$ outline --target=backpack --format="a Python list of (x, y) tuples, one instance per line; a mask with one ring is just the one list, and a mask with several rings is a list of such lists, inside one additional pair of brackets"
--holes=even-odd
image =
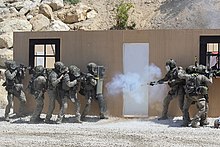
[(198, 74), (191, 74), (189, 79), (186, 80), (185, 91), (187, 94), (192, 95), (197, 95), (197, 86), (198, 88), (197, 78)]

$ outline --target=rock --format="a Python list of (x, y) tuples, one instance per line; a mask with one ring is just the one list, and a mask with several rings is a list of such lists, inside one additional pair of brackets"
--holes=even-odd
[(8, 33), (4, 33), (0, 35), (0, 48), (9, 48), (13, 47), (13, 32), (6, 32)]
[(41, 31), (69, 31), (70, 29), (66, 24), (59, 20), (54, 20), (48, 25), (50, 26), (47, 26), (41, 29)]
[(86, 16), (89, 20), (91, 18), (95, 18), (98, 13), (94, 10), (92, 10), (86, 13), (88, 14)]
[(8, 18), (1, 22), (0, 23), (0, 32), (7, 32), (22, 31), (30, 31), (32, 30), (32, 26), (28, 20), (27, 20), (25, 16), (24, 17)]
[[(5, 87), (1, 86), (0, 86), (0, 108), (4, 109), (6, 107), (7, 103), (7, 90), (6, 92)], [(4, 83), (4, 80), (0, 80), (0, 85), (1, 85)]]
[(64, 7), (64, 5), (63, 0), (43, 0), (42, 3), (44, 4), (45, 3), (49, 5), (50, 5), (54, 12), (55, 11), (56, 11)]
[(42, 14), (48, 18), (53, 20), (54, 18), (52, 8), (47, 4), (41, 4), (39, 8), (39, 13)]
[(0, 66), (5, 67), (4, 61), (5, 62), (7, 60), (13, 60), (13, 50), (4, 48), (5, 49), (1, 49), (0, 52)]
[(31, 23), (33, 28), (31, 29), (34, 31), (38, 31), (42, 29), (44, 27), (48, 26), (50, 23), (50, 21), (47, 17), (42, 14), (39, 14), (34, 17), (30, 19), (30, 23)]

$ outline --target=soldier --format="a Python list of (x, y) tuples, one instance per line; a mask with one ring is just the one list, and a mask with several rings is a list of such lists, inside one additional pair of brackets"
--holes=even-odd
[(57, 100), (60, 106), (61, 109), (62, 104), (61, 100), (59, 96), (59, 90), (61, 87), (61, 79), (63, 78), (63, 74), (65, 70), (65, 67), (63, 63), (61, 62), (55, 62), (54, 65), (54, 69), (49, 73), (48, 78), (48, 89), (47, 89), (49, 97), (49, 106), (45, 121), (47, 123), (49, 123), (52, 116), (53, 111), (55, 107), (55, 100)]
[(7, 97), (8, 103), (5, 110), (5, 120), (8, 121), (9, 121), (9, 117), (10, 109), (12, 108), (13, 100), (14, 96), (18, 98), (20, 102), (20, 104), (18, 116), (22, 116), (24, 113), (24, 109), (26, 101), (26, 97), (24, 91), (23, 93), (23, 88), (22, 79), (24, 78), (25, 70), (17, 66), (15, 61), (11, 60), (7, 60), (5, 63), (6, 67), (5, 76), (6, 78), (6, 82), (2, 85), (7, 87), (5, 87), (5, 88), (8, 93)]
[(47, 78), (44, 67), (41, 65), (39, 65), (35, 67), (33, 71), (33, 76), (30, 82), (28, 87), (30, 88), (31, 92), (31, 93), (35, 98), (36, 102), (36, 106), (34, 111), (30, 119), (30, 123), (37, 123), (42, 121), (42, 118), (41, 120), (40, 115), (42, 111), (44, 104), (44, 93), (46, 92), (47, 86)]
[[(87, 100), (87, 102), (82, 114), (81, 119), (84, 120), (90, 109), (91, 103), (94, 98), (98, 100), (99, 107), (100, 111), (100, 119), (107, 119), (107, 117), (105, 115), (106, 110), (106, 106), (102, 91), (102, 86), (104, 71), (104, 67), (102, 66), (98, 66), (94, 63), (90, 63), (87, 65), (88, 73), (85, 74), (83, 79), (82, 79), (80, 92), (83, 96), (84, 95)], [(100, 67), (99, 69), (97, 68)]]
[(62, 102), (62, 106), (60, 112), (58, 116), (57, 123), (61, 123), (63, 119), (64, 115), (64, 113), (66, 110), (68, 106), (67, 99), (68, 97), (74, 104), (75, 102), (75, 107), (76, 113), (75, 111), (76, 117), (76, 121), (77, 123), (81, 123), (80, 116), (80, 102), (77, 96), (77, 91), (79, 84), (80, 73), (80, 69), (76, 66), (74, 65), (70, 65), (68, 69), (69, 69), (69, 71), (65, 73), (63, 78), (62, 81), (62, 88), (60, 90), (60, 94)]
[[(167, 73), (164, 78), (163, 78), (156, 82), (156, 83), (161, 84), (167, 82), (171, 89), (168, 93), (166, 97), (164, 98), (163, 103), (163, 107), (162, 116), (157, 120), (163, 120), (168, 119), (167, 112), (168, 114), (168, 108), (170, 103), (173, 98), (178, 96), (179, 103), (179, 107), (182, 112), (183, 112), (184, 95), (185, 95), (184, 88), (185, 81), (181, 79), (178, 78), (178, 73), (181, 72), (185, 72), (180, 66), (179, 69), (176, 65), (176, 63), (173, 59), (169, 59), (166, 63), (166, 67)], [(151, 82), (151, 85), (154, 85), (155, 82)]]
[(199, 127), (198, 122), (201, 121), (202, 121), (203, 124), (205, 120), (202, 118), (207, 114), (205, 114), (207, 110), (206, 101), (206, 96), (208, 93), (208, 89), (207, 85), (212, 83), (212, 79), (210, 76), (209, 78), (204, 75), (203, 75), (196, 73), (195, 74), (196, 68), (196, 67), (191, 66), (187, 69), (187, 73), (179, 73), (178, 76), (181, 79), (185, 79), (186, 81), (185, 91), (186, 93), (186, 98), (184, 102), (183, 110), (184, 114), (183, 119), (183, 126), (188, 126), (189, 124), (189, 119), (188, 121), (189, 116), (189, 112), (188, 111), (190, 106), (194, 101), (198, 109), (198, 111), (191, 121), (191, 126), (195, 128)]

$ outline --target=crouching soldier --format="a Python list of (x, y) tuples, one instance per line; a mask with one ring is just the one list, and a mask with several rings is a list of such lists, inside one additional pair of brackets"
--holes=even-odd
[(22, 116), (24, 113), (24, 109), (26, 101), (26, 97), (24, 92), (23, 91), (23, 86), (22, 82), (25, 73), (23, 69), (22, 69), (17, 66), (15, 61), (11, 60), (7, 60), (5, 63), (6, 67), (5, 75), (6, 79), (6, 82), (2, 85), (7, 87), (5, 87), (5, 88), (8, 93), (7, 97), (8, 103), (5, 110), (5, 120), (8, 121), (9, 121), (9, 117), (10, 109), (11, 109), (13, 104), (13, 100), (14, 96), (18, 98), (20, 102), (19, 111), (18, 116)]
[(81, 123), (80, 116), (81, 118), (80, 111), (80, 102), (77, 96), (77, 92), (79, 83), (80, 74), (80, 70), (77, 66), (73, 65), (72, 65), (68, 67), (68, 72), (65, 72), (65, 73), (62, 79), (61, 83), (62, 85), (59, 94), (60, 92), (61, 101), (62, 99), (62, 104), (60, 112), (58, 116), (57, 123), (61, 123), (64, 117), (64, 114), (68, 106), (67, 100), (70, 99), (74, 104), (75, 102), (75, 109), (76, 121), (77, 123)]
[(107, 117), (105, 115), (106, 110), (106, 106), (105, 101), (103, 95), (103, 86), (104, 68), (103, 66), (98, 66), (94, 63), (89, 63), (87, 66), (88, 72), (86, 73), (85, 74), (82, 80), (81, 85), (80, 93), (86, 97), (87, 102), (82, 114), (81, 119), (84, 120), (90, 109), (91, 103), (94, 99), (98, 100), (99, 107), (100, 111), (100, 119), (107, 119)]
[(188, 111), (190, 106), (194, 101), (196, 105), (198, 110), (198, 111), (191, 121), (191, 126), (195, 128), (199, 127), (198, 123), (200, 122), (201, 124), (201, 118), (205, 115), (207, 107), (206, 97), (208, 93), (208, 85), (212, 83), (212, 77), (209, 77), (209, 78), (204, 75), (202, 75), (194, 72), (196, 67), (191, 66), (186, 70), (187, 72), (186, 74), (180, 73), (178, 75), (179, 78), (184, 79), (186, 80), (186, 84), (185, 88), (186, 94), (186, 98), (184, 102), (183, 110), (184, 114), (183, 119), (183, 126), (188, 126), (190, 122), (188, 118), (189, 118), (189, 113)]
[(47, 88), (47, 78), (45, 70), (43, 66), (41, 65), (38, 66), (36, 66), (33, 71), (33, 78), (32, 76), (30, 83), (29, 81), (29, 86), (30, 92), (35, 98), (36, 102), (36, 106), (32, 115), (30, 119), (30, 123), (36, 123), (41, 122), (44, 120), (40, 118), (40, 115), (43, 109), (44, 103), (44, 94)]

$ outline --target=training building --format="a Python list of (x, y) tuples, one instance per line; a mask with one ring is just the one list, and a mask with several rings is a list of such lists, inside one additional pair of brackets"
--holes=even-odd
[[(155, 94), (153, 98), (149, 93), (151, 89), (147, 84), (141, 88), (142, 97), (140, 102), (135, 101), (136, 97), (135, 95), (130, 95), (125, 92), (112, 95), (109, 94), (106, 85), (111, 82), (116, 75), (132, 73), (143, 74), (145, 69), (153, 63), (155, 66), (160, 68), (164, 77), (165, 73), (165, 62), (171, 58), (175, 60), (178, 66), (185, 68), (190, 65), (194, 64), (195, 60), (195, 56), (197, 56), (200, 64), (211, 66), (219, 62), (216, 57), (219, 57), (220, 39), (220, 30), (208, 29), (197, 29), (177, 30), (172, 29), (168, 30), (114, 30), (92, 31), (81, 31), (53, 32), (14, 32), (14, 59), (17, 63), (21, 63), (27, 66), (34, 66), (40, 64), (48, 68), (52, 68), (55, 61), (61, 61), (67, 66), (72, 64), (76, 65), (85, 73), (87, 63), (92, 62), (106, 66), (106, 71), (104, 83), (104, 95), (107, 103), (108, 113), (111, 116), (126, 117), (145, 117), (149, 116), (160, 115), (162, 110), (162, 101), (166, 94), (163, 94), (159, 101)], [(209, 105), (209, 116), (219, 116), (220, 114), (219, 103), (220, 105), (219, 93), (220, 79), (215, 78), (214, 83), (210, 86), (209, 93), (210, 100)], [(176, 116), (181, 114), (177, 104), (177, 99), (171, 102), (169, 113), (172, 116)], [(26, 112), (32, 112), (35, 106), (35, 101), (33, 97), (26, 92), (27, 98), (27, 103)], [(98, 114), (98, 106), (97, 102), (92, 102), (91, 114)], [(67, 113), (74, 113), (74, 105), (70, 101)], [(45, 100), (44, 112), (46, 112), (48, 108), (48, 96), (46, 93)], [(26, 87), (30, 78), (27, 72), (24, 82), (24, 87)], [(85, 102), (84, 98), (79, 95), (82, 110), (84, 108)], [(18, 102), (16, 99), (15, 106), (16, 111), (18, 107)], [(58, 111), (58, 105), (56, 105), (55, 115)], [(160, 93), (162, 89), (160, 89), (155, 93)]]

